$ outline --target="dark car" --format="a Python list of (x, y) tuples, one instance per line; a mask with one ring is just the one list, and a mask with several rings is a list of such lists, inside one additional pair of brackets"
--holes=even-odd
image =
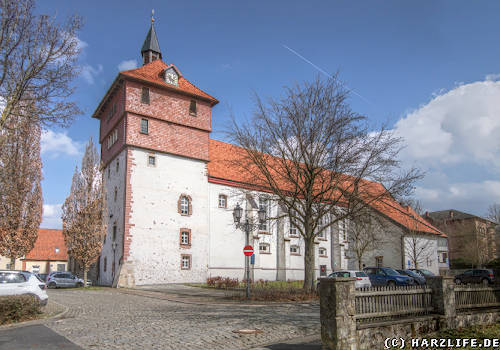
[(369, 277), (370, 281), (373, 286), (401, 286), (414, 285), (415, 281), (410, 277), (402, 275), (394, 269), (386, 267), (367, 267), (362, 270), (367, 273)]
[(405, 269), (406, 270), (401, 270), (399, 269), (395, 271), (398, 271), (400, 274), (405, 275), (411, 277), (415, 282), (415, 284), (420, 285), (425, 285), (426, 283), (426, 279), (421, 275), (413, 271)]
[(425, 269), (408, 269), (408, 270), (413, 272), (426, 279), (430, 277), (435, 277), (436, 275), (430, 271)]
[(475, 269), (471, 270), (468, 270), (461, 274), (455, 276), (454, 280), (456, 284), (469, 283), (481, 283), (485, 285), (493, 284), (494, 280), (494, 275), (492, 270), (488, 269)]

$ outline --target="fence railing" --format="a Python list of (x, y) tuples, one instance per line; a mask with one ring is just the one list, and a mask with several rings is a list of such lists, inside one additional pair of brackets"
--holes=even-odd
[(400, 286), (398, 287), (377, 287), (357, 289), (355, 295), (355, 299), (356, 319), (357, 323), (367, 323), (403, 317), (425, 315), (433, 312), (432, 300), (432, 289), (424, 286)]
[(454, 287), (455, 297), (455, 303), (457, 311), (464, 311), (470, 309), (500, 307), (500, 286), (497, 285), (493, 286), (467, 285), (458, 285)]

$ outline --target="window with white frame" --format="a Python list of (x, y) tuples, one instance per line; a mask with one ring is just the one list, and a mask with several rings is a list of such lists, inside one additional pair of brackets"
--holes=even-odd
[[(263, 210), (262, 209), (266, 212), (266, 219), (269, 215), (269, 199), (266, 197), (263, 196), (259, 197), (259, 210)], [(268, 227), (267, 218), (266, 221), (262, 223), (259, 224), (259, 230), (262, 231), (266, 232), (268, 231)]]
[(190, 215), (190, 199), (189, 197), (185, 195), (181, 195), (180, 199), (179, 200), (179, 213), (182, 215)]
[(186, 270), (191, 268), (191, 256), (189, 255), (182, 255), (181, 258), (181, 269), (182, 269)]
[(117, 129), (114, 129), (110, 134), (108, 137), (108, 149), (112, 147), (113, 145), (117, 140), (118, 135), (117, 134)]
[(260, 243), (259, 246), (259, 252), (262, 253), (266, 254), (270, 254), (270, 244), (268, 243)]
[(298, 235), (298, 231), (295, 223), (297, 220), (296, 218), (297, 214), (295, 210), (291, 209), (289, 215), (289, 236), (292, 237), (297, 237)]
[(290, 253), (293, 255), (300, 255), (300, 247), (297, 245), (293, 245), (291, 246), (290, 247)]
[(190, 230), (186, 229), (181, 229), (181, 245), (187, 246), (191, 244), (190, 237)]
[(326, 257), (327, 255), (327, 249), (322, 247), (320, 247), (319, 250), (319, 256)]
[(442, 252), (438, 255), (439, 259), (439, 263), (446, 263), (447, 261), (447, 254), (446, 252)]
[(157, 166), (156, 165), (156, 157), (153, 155), (148, 155), (148, 166), (153, 167)]
[(221, 208), (227, 208), (227, 196), (223, 194), (220, 194), (218, 198), (218, 207)]
[(346, 219), (343, 219), (339, 221), (339, 232), (343, 241), (347, 241), (347, 226)]

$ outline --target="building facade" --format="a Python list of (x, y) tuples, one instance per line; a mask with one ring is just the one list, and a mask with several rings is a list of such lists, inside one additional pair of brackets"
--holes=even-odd
[[(256, 217), (257, 210), (262, 207), (273, 217), (283, 209), (272, 201), (269, 194), (253, 190), (239, 178), (238, 171), (224, 161), (243, 150), (239, 147), (210, 139), (212, 109), (219, 101), (189, 82), (175, 65), (164, 63), (154, 27), (152, 24), (141, 51), (144, 64), (139, 68), (119, 73), (93, 114), (100, 122), (101, 155), (106, 179), (109, 221), (108, 230), (99, 262), (99, 283), (104, 285), (129, 286), (161, 283), (204, 282), (208, 276), (244, 277), (244, 233), (234, 226), (232, 211), (240, 203), (249, 217)], [(255, 251), (252, 267), (253, 278), (272, 280), (303, 279), (304, 243), (286, 218), (261, 225), (249, 236)], [(316, 276), (325, 275), (336, 269), (349, 268), (347, 224), (340, 222), (315, 241)], [(403, 213), (385, 213), (388, 219), (396, 225), (401, 225)], [(395, 263), (399, 266), (404, 259), (400, 256)]]

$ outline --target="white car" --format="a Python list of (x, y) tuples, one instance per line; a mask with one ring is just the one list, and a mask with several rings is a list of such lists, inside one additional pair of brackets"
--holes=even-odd
[[(372, 285), (368, 276), (364, 271), (350, 270), (341, 270), (343, 271), (338, 271), (334, 272), (329, 275), (328, 274), (328, 278), (341, 277), (349, 277), (356, 278), (355, 284), (355, 288), (368, 288), (372, 287)], [(319, 286), (319, 281), (318, 283), (318, 288)]]
[(6, 270), (0, 270), (0, 296), (27, 295), (35, 296), (39, 301), (41, 305), (46, 305), (48, 301), (48, 296), (46, 292), (46, 287), (45, 283), (32, 273), (24, 271)]

